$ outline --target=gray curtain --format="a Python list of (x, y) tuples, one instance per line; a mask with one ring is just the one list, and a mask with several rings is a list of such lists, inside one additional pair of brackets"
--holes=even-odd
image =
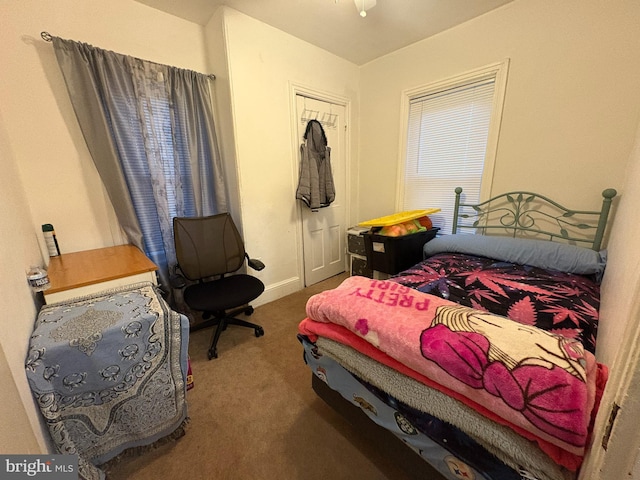
[(104, 50), (85, 44), (53, 37), (54, 49), (67, 86), (74, 109), (91, 155), (129, 242), (139, 247), (158, 265), (161, 285), (169, 286), (169, 277), (176, 263), (172, 227), (172, 217), (208, 215), (227, 211), (227, 193), (216, 135), (209, 78), (205, 75), (191, 71), (158, 64)]

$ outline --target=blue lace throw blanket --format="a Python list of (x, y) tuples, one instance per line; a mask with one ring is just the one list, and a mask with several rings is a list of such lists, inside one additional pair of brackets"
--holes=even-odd
[(60, 454), (78, 454), (80, 478), (103, 479), (105, 474), (96, 467), (112, 459), (129, 448), (147, 446), (171, 434), (182, 425), (187, 416), (186, 393), (187, 352), (189, 325), (186, 317), (171, 310), (151, 283), (143, 283), (69, 301), (44, 306), (39, 313), (30, 342), (26, 365), (27, 378), (34, 396), (47, 425), (53, 442)]

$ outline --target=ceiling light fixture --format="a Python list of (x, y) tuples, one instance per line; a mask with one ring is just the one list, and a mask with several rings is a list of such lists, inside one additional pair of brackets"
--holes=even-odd
[(367, 14), (367, 10), (374, 7), (376, 4), (376, 0), (354, 0), (355, 5), (359, 12), (360, 16), (364, 18)]

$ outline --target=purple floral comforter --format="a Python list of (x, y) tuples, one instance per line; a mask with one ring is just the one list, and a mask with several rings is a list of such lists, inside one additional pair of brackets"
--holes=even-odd
[(389, 279), (403, 285), (476, 309), (507, 317), (520, 323), (533, 326), (582, 342), (586, 350), (595, 353), (599, 306), (600, 302), (599, 286), (594, 277), (559, 272), (504, 262), (488, 258), (456, 253), (439, 253)]
[(299, 331), (314, 343), (320, 335), (347, 345), (368, 356), (456, 399), (490, 419), (510, 428), (539, 445), (555, 461), (573, 471), (579, 466), (589, 437), (589, 422), (597, 407), (598, 385), (603, 385), (605, 373), (598, 366), (594, 355), (584, 350), (580, 342), (533, 327), (520, 324), (503, 317), (466, 307), (394, 282), (354, 276), (345, 280), (339, 287), (312, 296), (306, 304), (307, 318), (299, 325)]

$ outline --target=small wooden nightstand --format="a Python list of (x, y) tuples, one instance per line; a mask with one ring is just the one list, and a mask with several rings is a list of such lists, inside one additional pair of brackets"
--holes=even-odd
[(157, 284), (156, 275), (157, 266), (150, 260), (136, 247), (131, 245), (116, 246), (59, 255), (50, 259), (48, 270), (51, 287), (44, 292), (44, 297), (47, 304), (63, 301), (75, 297), (87, 295), (109, 289), (145, 281)]

